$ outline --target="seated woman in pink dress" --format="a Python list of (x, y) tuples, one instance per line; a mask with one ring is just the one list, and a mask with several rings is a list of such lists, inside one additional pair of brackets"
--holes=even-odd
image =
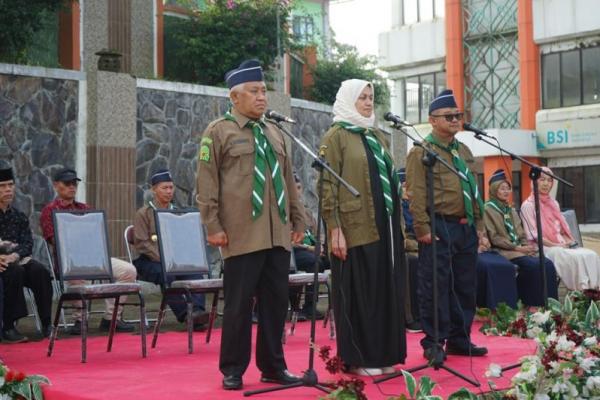
[[(549, 195), (555, 180), (549, 176), (543, 173), (538, 181), (539, 188), (542, 235), (545, 255), (554, 262), (558, 275), (568, 289), (573, 290), (600, 289), (600, 256), (592, 250), (580, 247), (574, 239), (566, 221), (561, 213), (558, 202)], [(537, 243), (536, 217), (533, 193), (523, 202), (521, 209), (523, 223), (528, 238), (532, 243)], [(551, 172), (549, 168), (543, 166), (544, 171)]]

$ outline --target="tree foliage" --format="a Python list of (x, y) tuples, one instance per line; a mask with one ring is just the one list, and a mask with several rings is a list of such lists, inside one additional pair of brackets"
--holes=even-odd
[(333, 104), (335, 100), (336, 94), (342, 82), (348, 79), (361, 79), (369, 81), (373, 83), (375, 91), (375, 104), (386, 109), (389, 105), (389, 99), (390, 93), (385, 79), (378, 74), (375, 69), (375, 61), (374, 57), (368, 56), (361, 56), (355, 47), (339, 43), (334, 41), (332, 45), (332, 55), (330, 59), (319, 58), (316, 67), (312, 70), (314, 83), (310, 91), (311, 98), (315, 101), (329, 104)]
[[(225, 73), (247, 59), (254, 58), (260, 60), (266, 69), (273, 64), (277, 56), (277, 34), (279, 33), (281, 51), (288, 49), (290, 40), (287, 25), (289, 14), (289, 5), (287, 1), (275, 0), (213, 0), (201, 12), (197, 12), (189, 19), (179, 21), (172, 26), (172, 40), (178, 44), (174, 52), (175, 59), (170, 61), (176, 76), (169, 71), (165, 72), (166, 78), (178, 80), (183, 79), (207, 85), (223, 85)], [(276, 28), (279, 13), (279, 29)]]
[(55, 12), (69, 4), (72, 0), (0, 0), (0, 61), (11, 63), (21, 63), (26, 62), (26, 52), (32, 43), (33, 38), (35, 33), (39, 31), (44, 25), (44, 16), (51, 12)]

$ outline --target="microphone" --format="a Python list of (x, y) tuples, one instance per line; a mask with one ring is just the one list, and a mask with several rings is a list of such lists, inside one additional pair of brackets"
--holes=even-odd
[(265, 113), (265, 118), (273, 120), (277, 122), (285, 122), (290, 123), (295, 125), (296, 121), (284, 115), (278, 113), (272, 110), (267, 110)]
[(476, 136), (484, 136), (490, 138), (495, 138), (484, 131), (475, 127), (468, 123), (464, 123), (463, 125), (463, 129), (475, 133)]
[(398, 116), (394, 114), (391, 112), (386, 112), (384, 115), (384, 120), (391, 122), (398, 125), (407, 126), (412, 126), (412, 124), (408, 122), (403, 120)]

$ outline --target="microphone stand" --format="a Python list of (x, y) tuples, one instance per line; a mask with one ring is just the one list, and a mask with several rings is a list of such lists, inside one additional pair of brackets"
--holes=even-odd
[(314, 249), (315, 261), (313, 279), (313, 299), (311, 313), (311, 323), (309, 353), (308, 368), (303, 374), (301, 381), (295, 383), (243, 392), (245, 397), (251, 396), (257, 394), (284, 390), (299, 387), (314, 387), (326, 393), (331, 393), (330, 389), (326, 387), (318, 381), (318, 377), (314, 368), (314, 359), (316, 328), (316, 306), (318, 299), (318, 283), (319, 265), (318, 265), (321, 249), (321, 222), (322, 202), (323, 180), (323, 170), (325, 170), (338, 181), (355, 197), (361, 196), (358, 191), (335, 172), (322, 157), (317, 155), (303, 142), (282, 126), (279, 121), (271, 120), (276, 126), (304, 150), (313, 160), (311, 165), (319, 172), (318, 185), (318, 196), (317, 231), (315, 237), (315, 244)]
[[(544, 308), (548, 308), (548, 299), (547, 277), (545, 265), (545, 257), (544, 253), (542, 232), (540, 208), (539, 191), (538, 180), (542, 173), (547, 175), (557, 180), (570, 187), (574, 185), (563, 179), (545, 171), (539, 166), (511, 152), (506, 150), (497, 144), (485, 139), (484, 137), (490, 137), (483, 131), (474, 133), (475, 138), (509, 155), (512, 161), (516, 159), (530, 167), (529, 176), (532, 180), (534, 199), (534, 205), (536, 217), (537, 240), (539, 263), (541, 269), (542, 289)], [(505, 371), (520, 367), (522, 363), (516, 363), (502, 368), (502, 371)]]
[[(443, 358), (440, 354), (443, 350), (439, 344), (439, 319), (438, 310), (437, 267), (436, 227), (434, 195), (433, 169), (436, 162), (439, 162), (462, 180), (468, 181), (467, 177), (462, 173), (458, 171), (437, 153), (418, 141), (407, 132), (402, 129), (402, 124), (397, 122), (393, 122), (393, 128), (398, 129), (412, 141), (414, 145), (422, 148), (425, 153), (421, 162), (427, 167), (427, 187), (428, 191), (427, 195), (429, 214), (431, 226), (431, 236), (432, 240), (431, 244), (433, 273), (432, 278), (432, 293), (434, 340), (435, 344), (434, 348), (434, 354), (432, 358), (435, 362), (423, 364), (406, 370), (411, 373), (431, 367), (435, 370), (443, 369), (452, 374), (468, 382), (477, 387), (481, 386), (478, 382), (445, 365)], [(375, 383), (380, 383), (403, 375), (401, 370), (374, 380)]]

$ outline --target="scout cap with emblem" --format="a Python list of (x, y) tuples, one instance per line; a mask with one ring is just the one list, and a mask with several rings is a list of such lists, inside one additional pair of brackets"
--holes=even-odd
[(498, 169), (493, 173), (488, 182), (490, 185), (496, 182), (501, 182), (505, 181), (509, 182), (503, 169)]
[(77, 174), (75, 170), (68, 168), (63, 168), (59, 170), (53, 175), (53, 182), (66, 182), (81, 181), (81, 179), (77, 177)]
[(159, 183), (164, 182), (171, 182), (173, 181), (169, 170), (165, 169), (159, 169), (153, 173), (150, 180), (151, 185), (153, 186)]
[(429, 116), (436, 110), (443, 108), (458, 108), (454, 95), (452, 90), (448, 89), (440, 92), (438, 96), (430, 103), (429, 108)]
[(12, 169), (13, 168), (6, 168), (4, 169), (0, 169), (0, 182), (4, 182), (13, 180), (14, 182), (14, 175)]
[(250, 60), (246, 60), (241, 63), (238, 68), (228, 71), (225, 75), (225, 80), (229, 89), (239, 84), (249, 82), (264, 81), (263, 71), (259, 61), (255, 59)]

